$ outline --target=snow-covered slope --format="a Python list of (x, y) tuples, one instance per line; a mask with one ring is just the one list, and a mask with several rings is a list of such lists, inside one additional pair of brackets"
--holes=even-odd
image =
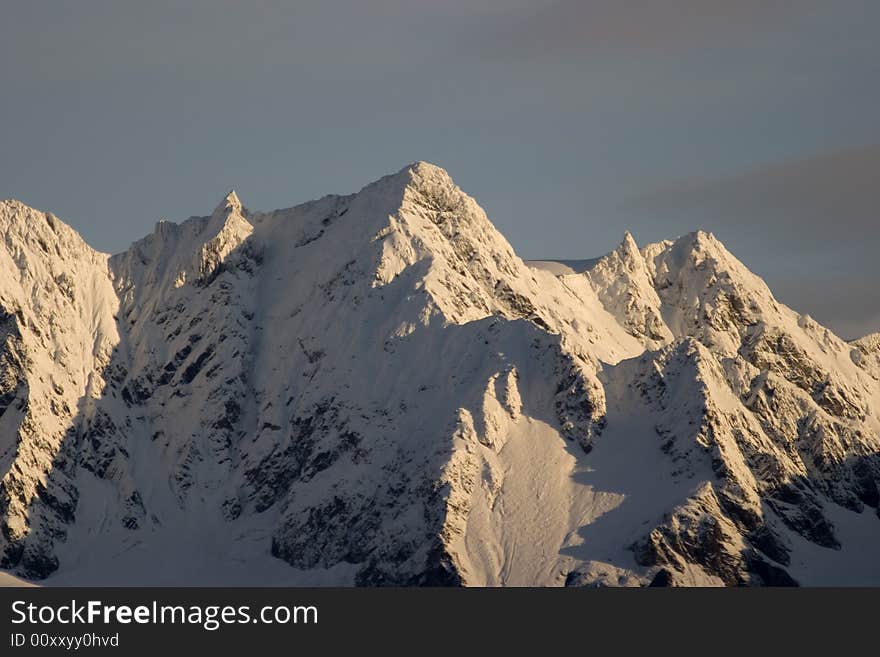
[(880, 333), (874, 333), (858, 340), (852, 342), (853, 350), (850, 355), (856, 364), (869, 372), (875, 378), (880, 379)]
[(59, 566), (52, 545), (64, 538), (68, 525), (74, 520), (79, 492), (74, 482), (79, 466), (77, 422), (86, 407), (103, 392), (103, 377), (119, 339), (114, 315), (119, 304), (108, 275), (107, 256), (94, 251), (72, 230), (52, 215), (35, 211), (15, 201), (0, 202), (0, 232), (5, 236), (0, 252), (0, 465), (3, 477), (0, 483), (0, 516), (3, 520), (0, 544), (4, 550), (3, 562), (30, 573), (47, 574)]
[(434, 165), (418, 162), (359, 191), (269, 213), (248, 211), (232, 191), (208, 217), (158, 223), (154, 232), (114, 257), (94, 252), (56, 218), (7, 201), (0, 217), (7, 238), (0, 250), (0, 500), (2, 568), (50, 583), (612, 585), (813, 583), (809, 563), (823, 563), (824, 583), (880, 582), (880, 568), (860, 555), (880, 546), (878, 370), (873, 342), (849, 344), (785, 307), (712, 236), (701, 233), (640, 249), (629, 234), (619, 249), (588, 266), (547, 271), (546, 263), (524, 264), (471, 198)]

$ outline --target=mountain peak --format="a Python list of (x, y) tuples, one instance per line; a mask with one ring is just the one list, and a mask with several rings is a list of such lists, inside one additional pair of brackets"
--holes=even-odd
[(425, 161), (416, 161), (404, 167), (398, 172), (387, 177), (400, 183), (405, 188), (417, 187), (416, 188), (424, 187), (426, 184), (446, 186), (453, 186), (454, 184), (451, 177), (446, 170), (439, 166)]
[(668, 260), (667, 264), (675, 269), (688, 268), (695, 264), (708, 260), (716, 262), (713, 268), (720, 266), (724, 268), (732, 267), (739, 273), (752, 278), (753, 276), (726, 248), (723, 243), (710, 232), (699, 230), (681, 236), (673, 241), (666, 241), (646, 247), (646, 257), (649, 262), (653, 261), (658, 254), (662, 259)]
[(235, 213), (240, 214), (243, 207), (237, 194), (232, 188), (216, 207), (214, 213)]
[(627, 230), (624, 233), (623, 239), (618, 249), (621, 256), (628, 260), (639, 259), (641, 258), (638, 246), (631, 232)]
[(673, 336), (663, 322), (660, 310), (660, 301), (653, 286), (646, 261), (632, 235), (629, 231), (625, 231), (621, 244), (612, 252), (605, 256), (587, 273), (587, 277), (605, 309), (613, 315), (628, 333), (645, 344), (648, 348), (653, 349), (672, 340)]
[(52, 213), (45, 213), (29, 206), (19, 200), (10, 198), (0, 200), (0, 215), (9, 219), (22, 219), (28, 217), (39, 215), (48, 215)]
[(726, 251), (726, 249), (721, 241), (711, 232), (700, 229), (682, 236), (675, 243), (690, 250), (703, 250), (720, 248)]
[(457, 188), (448, 173), (442, 167), (423, 161), (417, 161), (405, 166), (396, 172), (388, 174), (368, 184), (359, 191), (357, 195), (365, 193), (376, 202), (396, 206), (413, 193), (419, 194), (439, 192), (447, 194)]
[(58, 256), (68, 248), (82, 249), (91, 254), (98, 254), (95, 250), (83, 240), (82, 236), (73, 228), (64, 222), (51, 212), (45, 212), (34, 208), (16, 199), (0, 199), (0, 233), (4, 233), (8, 236), (14, 234), (22, 238), (24, 242), (32, 246), (36, 245), (43, 252), (54, 251)]
[(441, 167), (430, 162), (419, 160), (408, 165), (405, 169), (416, 174), (424, 176), (442, 176), (448, 178), (450, 177), (447, 171)]

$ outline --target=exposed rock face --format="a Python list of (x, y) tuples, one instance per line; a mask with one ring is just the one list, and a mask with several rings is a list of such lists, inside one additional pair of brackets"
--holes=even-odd
[(318, 583), (376, 585), (525, 584), (556, 585), (783, 585), (812, 583), (807, 565), (822, 556), (825, 573), (860, 571), (865, 581), (880, 582), (880, 571), (853, 557), (852, 524), (879, 544), (880, 348), (873, 337), (849, 345), (810, 319), (788, 309), (711, 235), (699, 233), (640, 249), (628, 233), (620, 247), (581, 273), (553, 274), (524, 265), (476, 204), (438, 167), (419, 162), (350, 196), (333, 196), (271, 213), (249, 212), (232, 191), (210, 216), (157, 224), (155, 232), (114, 257), (96, 253), (58, 219), (10, 201), (0, 205), (0, 409), (0, 567), (49, 582), (148, 581), (158, 575), (156, 558), (178, 563), (168, 582)]

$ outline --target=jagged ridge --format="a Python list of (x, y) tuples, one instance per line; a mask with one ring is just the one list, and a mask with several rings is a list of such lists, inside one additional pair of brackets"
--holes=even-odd
[[(524, 264), (475, 203), (439, 167), (418, 162), (349, 196), (333, 196), (269, 214), (247, 210), (232, 191), (209, 216), (158, 224), (154, 233), (113, 258), (94, 252), (58, 219), (6, 201), (0, 216), (7, 238), (0, 254), (0, 416), (2, 567), (54, 582), (155, 580), (156, 554), (173, 559), (167, 582), (391, 584), (810, 584), (808, 564), (820, 557), (839, 567), (852, 552), (849, 527), (878, 507), (878, 370), (874, 340), (847, 344), (809, 318), (787, 308), (710, 234), (698, 233), (640, 249), (628, 233), (621, 247), (582, 272), (557, 275)], [(868, 533), (880, 538), (876, 515)]]

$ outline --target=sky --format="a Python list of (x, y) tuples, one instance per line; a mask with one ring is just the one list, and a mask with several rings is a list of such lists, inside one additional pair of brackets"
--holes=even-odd
[(702, 228), (713, 232), (787, 303), (850, 338), (880, 330), (880, 214), (877, 210), (880, 185), (880, 4), (874, 0), (369, 0), (300, 1), (162, 0), (9, 0), (0, 10), (0, 195), (58, 214), (96, 248), (115, 253), (151, 230), (156, 220), (208, 214), (230, 187), (254, 210), (286, 207), (329, 193), (349, 193), (416, 160), (440, 164), (483, 208), (524, 259), (596, 257), (614, 248), (628, 228), (642, 245)]

